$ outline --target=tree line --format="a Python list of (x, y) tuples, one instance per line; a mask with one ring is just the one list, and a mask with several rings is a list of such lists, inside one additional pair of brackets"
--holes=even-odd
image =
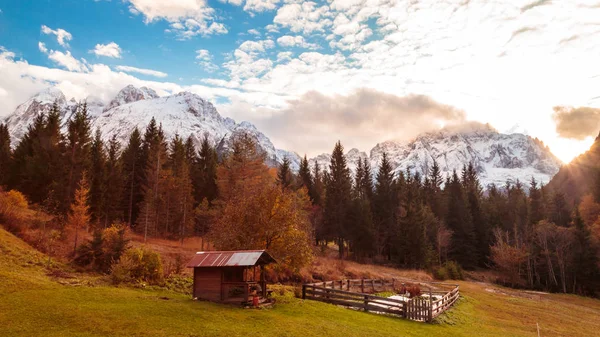
[(433, 160), (425, 176), (409, 171), (395, 172), (385, 152), (376, 169), (367, 160), (359, 159), (355, 173), (350, 172), (341, 142), (335, 145), (328, 168), (303, 158), (298, 172), (293, 172), (287, 157), (275, 170), (265, 166), (265, 155), (249, 135), (234, 138), (231, 153), (221, 156), (206, 136), (197, 150), (191, 138), (166, 138), (160, 124), (153, 119), (142, 132), (134, 128), (123, 148), (114, 136), (105, 143), (99, 131), (92, 133), (86, 106), (82, 104), (68, 121), (66, 134), (61, 133), (60, 112), (56, 104), (47, 115), (40, 114), (11, 151), (9, 130), (0, 124), (0, 185), (20, 191), (31, 201), (53, 214), (72, 217), (78, 187), (84, 179), (88, 187), (89, 222), (93, 227), (104, 228), (115, 222), (124, 222), (140, 235), (182, 240), (188, 236), (206, 236), (219, 249), (271, 249), (295, 271), (310, 260), (312, 246), (334, 245), (338, 250), (339, 257), (430, 270), (444, 278), (450, 264), (467, 269), (496, 268), (501, 281), (509, 285), (554, 291), (593, 294), (599, 290), (599, 237), (600, 193), (589, 194), (573, 206), (560, 191), (550, 191), (532, 178), (527, 186), (518, 181), (500, 186), (481, 187), (476, 168), (470, 163), (445, 178), (438, 163)]

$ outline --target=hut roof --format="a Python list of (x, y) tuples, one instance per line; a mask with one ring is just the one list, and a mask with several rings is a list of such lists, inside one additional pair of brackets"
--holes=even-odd
[(239, 266), (247, 266), (264, 265), (275, 262), (277, 261), (264, 250), (244, 250), (240, 251), (217, 251), (197, 252), (195, 256), (188, 262), (187, 268), (206, 267), (216, 267)]

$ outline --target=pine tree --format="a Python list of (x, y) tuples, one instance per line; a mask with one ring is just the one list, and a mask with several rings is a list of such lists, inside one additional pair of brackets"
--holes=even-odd
[(555, 192), (551, 199), (550, 212), (549, 217), (552, 222), (558, 226), (567, 227), (570, 221), (570, 210), (565, 197), (564, 193), (560, 192)]
[(344, 255), (344, 243), (348, 236), (348, 228), (345, 226), (348, 219), (348, 214), (351, 204), (351, 194), (352, 184), (349, 171), (343, 151), (343, 147), (339, 141), (336, 144), (331, 157), (329, 178), (325, 186), (326, 194), (324, 209), (324, 234), (326, 238), (331, 239), (336, 238), (338, 243), (340, 260)]
[(217, 177), (217, 168), (218, 164), (217, 159), (217, 153), (214, 147), (210, 143), (208, 136), (205, 136), (202, 141), (197, 157), (192, 169), (192, 179), (194, 187), (194, 194), (196, 202), (201, 203), (205, 198), (210, 206), (218, 196)]
[(113, 135), (108, 143), (108, 149), (107, 153), (105, 177), (103, 184), (104, 186), (104, 204), (103, 214), (104, 222), (103, 226), (106, 228), (110, 225), (116, 222), (120, 222), (123, 218), (122, 200), (123, 192), (126, 189), (123, 182), (122, 162), (119, 157), (120, 151), (120, 144), (115, 135)]
[(12, 156), (11, 158), (10, 137), (8, 127), (4, 124), (0, 124), (0, 186), (6, 185), (9, 181), (9, 177), (11, 162)]
[(475, 237), (473, 229), (472, 221), (462, 184), (455, 170), (447, 187), (447, 202), (446, 223), (449, 229), (453, 231), (453, 237), (450, 254), (452, 258), (466, 268), (472, 268), (477, 264), (477, 259), (475, 245)]
[(574, 276), (573, 287), (573, 291), (585, 295), (594, 295), (600, 286), (600, 265), (598, 255), (598, 248), (594, 246), (591, 231), (586, 226), (577, 209), (576, 209), (573, 223), (574, 227), (574, 235), (575, 241), (573, 265)]
[(78, 106), (76, 113), (68, 123), (68, 133), (66, 141), (66, 158), (67, 175), (63, 197), (63, 209), (66, 210), (71, 203), (77, 183), (81, 178), (84, 171), (89, 169), (90, 162), (90, 123), (87, 108), (87, 103)]
[(160, 224), (165, 224), (170, 221), (160, 216), (162, 212), (169, 212), (169, 207), (163, 208), (162, 201), (163, 194), (166, 190), (165, 178), (170, 178), (169, 174), (163, 175), (168, 157), (167, 152), (167, 145), (164, 138), (164, 134), (161, 127), (156, 128), (156, 123), (152, 123), (153, 119), (147, 128), (144, 137), (143, 151), (146, 157), (145, 170), (145, 183), (142, 187), (143, 191), (143, 201), (140, 210), (140, 215), (137, 220), (137, 229), (144, 233), (144, 241), (146, 241), (148, 236), (157, 234), (162, 229)]
[(98, 224), (104, 221), (105, 198), (106, 164), (106, 154), (104, 148), (104, 143), (101, 137), (101, 131), (97, 128), (94, 138), (91, 143), (90, 150), (90, 169), (89, 173), (90, 187), (90, 208), (91, 218), (93, 222)]
[(323, 179), (318, 162), (316, 160), (312, 171), (314, 195), (313, 202), (316, 205), (322, 205), (322, 202), (324, 190), (324, 186)]
[(396, 193), (396, 187), (394, 181), (394, 176), (391, 165), (385, 152), (384, 151), (378, 172), (376, 176), (373, 207), (373, 216), (376, 230), (377, 248), (380, 255), (387, 254), (390, 259), (390, 241), (395, 232), (396, 224), (397, 220), (395, 211), (398, 205), (398, 201)]
[(170, 165), (173, 173), (174, 181), (174, 194), (172, 198), (174, 209), (172, 217), (173, 223), (171, 227), (173, 231), (183, 244), (184, 238), (190, 234), (193, 226), (193, 220), (192, 211), (194, 203), (192, 191), (192, 182), (190, 176), (190, 167), (191, 163), (188, 160), (188, 152), (186, 147), (177, 135), (171, 143)]
[(41, 180), (47, 177), (40, 177), (42, 170), (39, 169), (40, 162), (38, 153), (40, 148), (39, 143), (41, 135), (44, 131), (45, 121), (45, 116), (39, 113), (35, 118), (32, 124), (28, 126), (27, 131), (13, 152), (13, 158), (10, 170), (10, 175), (9, 188), (17, 190), (23, 193), (32, 203), (41, 203), (45, 196), (42, 190), (47, 181)]
[(312, 175), (310, 171), (309, 163), (307, 159), (306, 154), (301, 161), (298, 175), (299, 177), (299, 184), (298, 188), (305, 187), (307, 190), (310, 198), (313, 203), (315, 203), (315, 192), (313, 184), (313, 179)]
[(122, 208), (124, 211), (123, 217), (131, 228), (137, 220), (139, 212), (139, 207), (143, 197), (141, 186), (145, 183), (145, 169), (146, 161), (142, 147), (142, 139), (138, 128), (134, 129), (129, 138), (128, 144), (121, 156), (120, 161), (122, 166), (123, 182)]
[(74, 254), (77, 250), (78, 238), (80, 230), (88, 227), (90, 220), (89, 207), (88, 203), (89, 189), (85, 172), (83, 172), (82, 177), (75, 192), (74, 201), (70, 208), (70, 212), (67, 219), (67, 227), (75, 231), (74, 242)]
[(466, 198), (474, 230), (475, 238), (475, 242), (474, 243), (477, 249), (478, 264), (483, 267), (488, 264), (488, 258), (490, 254), (489, 248), (491, 243), (491, 229), (488, 224), (482, 210), (481, 204), (482, 192), (477, 173), (472, 163), (469, 163), (465, 170), (464, 179), (462, 183), (466, 193)]
[(288, 157), (284, 157), (284, 158), (278, 169), (277, 176), (277, 181), (279, 185), (283, 188), (287, 188), (291, 185), (292, 179), (292, 174), (290, 166), (290, 161)]

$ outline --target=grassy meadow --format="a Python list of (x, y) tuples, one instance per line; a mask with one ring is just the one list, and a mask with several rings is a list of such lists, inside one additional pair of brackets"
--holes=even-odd
[(289, 288), (279, 286), (274, 293), (278, 303), (271, 309), (247, 309), (199, 301), (192, 301), (188, 295), (156, 288), (111, 287), (103, 277), (71, 272), (65, 266), (51, 262), (55, 272), (48, 273), (46, 256), (36, 251), (10, 233), (0, 229), (0, 336), (262, 336), (537, 336), (537, 323), (542, 336), (585, 336), (600, 335), (600, 301), (576, 296), (516, 291), (484, 283), (460, 282), (462, 297), (456, 306), (438, 319), (435, 325), (408, 321), (397, 318), (355, 311), (323, 303), (296, 299)]

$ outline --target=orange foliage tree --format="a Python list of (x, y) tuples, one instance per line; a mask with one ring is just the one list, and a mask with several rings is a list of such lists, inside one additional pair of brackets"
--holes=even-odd
[(312, 255), (311, 242), (311, 225), (309, 217), (310, 201), (304, 189), (297, 192), (279, 187), (263, 161), (264, 155), (258, 150), (254, 141), (246, 135), (234, 140), (233, 154), (218, 168), (218, 187), (221, 195), (216, 204), (218, 209), (208, 237), (218, 249), (267, 249), (277, 259), (279, 263), (293, 271), (297, 271), (311, 260)]
[(75, 231), (74, 246), (74, 253), (76, 252), (77, 248), (79, 230), (88, 226), (90, 221), (90, 217), (88, 201), (89, 189), (87, 179), (85, 174), (83, 174), (75, 194), (75, 200), (71, 205), (71, 209), (67, 219), (67, 228)]

